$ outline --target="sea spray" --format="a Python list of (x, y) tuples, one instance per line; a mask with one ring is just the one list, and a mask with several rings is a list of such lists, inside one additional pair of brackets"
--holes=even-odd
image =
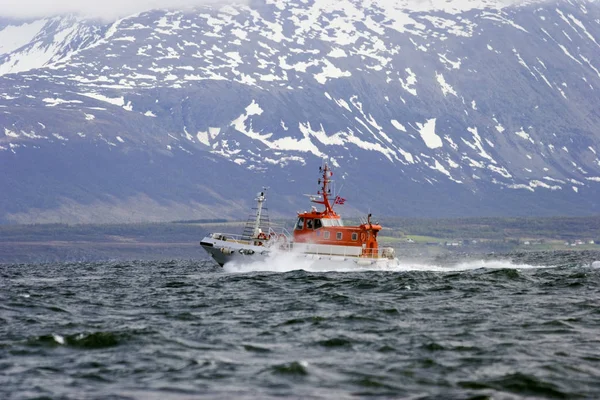
[(267, 272), (277, 272), (282, 273), (297, 270), (302, 270), (310, 272), (350, 272), (373, 271), (401, 272), (406, 271), (441, 272), (452, 272), (467, 271), (479, 269), (532, 269), (553, 267), (549, 265), (538, 266), (519, 263), (515, 264), (509, 260), (473, 260), (459, 261), (453, 264), (445, 264), (429, 260), (400, 259), (388, 260), (381, 260), (376, 263), (360, 265), (353, 259), (332, 259), (328, 256), (308, 255), (291, 251), (276, 251), (272, 252), (264, 258), (254, 259), (250, 257), (246, 260), (238, 259), (224, 265), (224, 271), (230, 273)]

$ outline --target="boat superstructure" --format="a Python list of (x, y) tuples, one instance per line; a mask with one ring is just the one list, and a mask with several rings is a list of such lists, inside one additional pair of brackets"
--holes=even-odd
[(377, 223), (373, 222), (371, 214), (361, 219), (358, 225), (346, 226), (338, 213), (334, 210), (334, 206), (344, 204), (345, 199), (331, 194), (331, 186), (333, 173), (330, 167), (326, 164), (319, 168), (318, 195), (310, 195), (311, 202), (322, 206), (320, 210), (312, 205), (311, 210), (298, 213), (292, 235), (284, 229), (277, 233), (270, 226), (261, 224), (264, 214), (264, 203), (266, 199), (266, 189), (258, 194), (256, 212), (247, 225), (243, 235), (213, 233), (203, 239), (200, 244), (220, 265), (236, 259), (258, 259), (266, 257), (273, 251), (291, 252), (299, 256), (318, 260), (323, 259), (342, 261), (351, 261), (359, 265), (377, 264), (394, 260), (394, 249), (389, 247), (380, 247), (376, 238), (383, 227)]
[(256, 203), (255, 212), (250, 216), (242, 234), (218, 233), (212, 233), (201, 240), (200, 245), (222, 266), (227, 262), (237, 259), (241, 259), (250, 256), (253, 258), (266, 257), (273, 249), (288, 251), (291, 245), (291, 236), (284, 228), (277, 232), (271, 226), (265, 207), (267, 187), (262, 189), (255, 199)]
[(320, 167), (319, 190), (316, 196), (311, 196), (311, 202), (325, 206), (320, 212), (314, 205), (309, 212), (298, 213), (298, 218), (293, 233), (294, 249), (300, 252), (309, 253), (339, 255), (364, 259), (393, 258), (393, 249), (389, 248), (378, 249), (377, 235), (382, 228), (378, 223), (373, 223), (371, 214), (361, 220), (361, 224), (354, 226), (345, 226), (341, 217), (334, 209), (334, 204), (343, 204), (346, 200), (338, 196), (331, 200), (331, 180), (333, 173), (326, 163), (324, 167)]

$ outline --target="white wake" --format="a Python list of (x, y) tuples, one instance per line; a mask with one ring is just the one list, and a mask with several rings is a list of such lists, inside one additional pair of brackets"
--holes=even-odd
[(443, 272), (466, 271), (480, 269), (530, 269), (549, 268), (553, 266), (536, 266), (524, 264), (516, 264), (506, 260), (467, 260), (451, 264), (437, 264), (431, 261), (409, 260), (389, 260), (370, 265), (358, 265), (351, 261), (334, 261), (327, 259), (310, 259), (301, 254), (286, 252), (271, 253), (266, 259), (252, 260), (249, 256), (248, 260), (236, 260), (226, 264), (224, 270), (230, 273), (267, 272), (286, 272), (300, 270), (311, 272), (345, 272), (368, 271), (388, 271), (393, 272), (410, 271)]

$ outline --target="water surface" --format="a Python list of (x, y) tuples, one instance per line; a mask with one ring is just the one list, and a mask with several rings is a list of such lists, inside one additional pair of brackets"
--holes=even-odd
[(294, 265), (280, 260), (221, 268), (208, 261), (44, 264), (38, 265), (0, 265), (0, 399), (169, 399), (214, 398), (258, 399), (275, 398), (339, 399), (354, 398), (460, 399), (479, 398), (600, 398), (600, 281), (599, 254), (563, 252), (446, 260), (408, 261), (393, 269), (380, 271), (352, 270), (344, 267), (324, 272), (314, 265)]

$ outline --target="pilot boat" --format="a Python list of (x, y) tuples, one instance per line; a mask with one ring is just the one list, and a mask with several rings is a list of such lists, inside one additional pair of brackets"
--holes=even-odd
[(371, 214), (361, 219), (359, 225), (351, 226), (344, 225), (342, 218), (334, 209), (335, 205), (343, 205), (346, 199), (331, 195), (332, 169), (326, 164), (319, 168), (320, 176), (318, 181), (319, 189), (316, 195), (310, 195), (310, 201), (321, 206), (319, 210), (316, 206), (312, 206), (310, 211), (299, 212), (292, 233), (284, 229), (276, 230), (269, 224), (265, 214), (266, 188), (257, 195), (255, 212), (249, 220), (242, 235), (223, 233), (211, 233), (199, 243), (213, 258), (221, 266), (234, 261), (244, 262), (263, 259), (275, 253), (288, 252), (303, 258), (347, 262), (362, 266), (386, 264), (395, 259), (394, 249), (390, 247), (379, 247), (377, 237), (383, 226), (373, 222)]

